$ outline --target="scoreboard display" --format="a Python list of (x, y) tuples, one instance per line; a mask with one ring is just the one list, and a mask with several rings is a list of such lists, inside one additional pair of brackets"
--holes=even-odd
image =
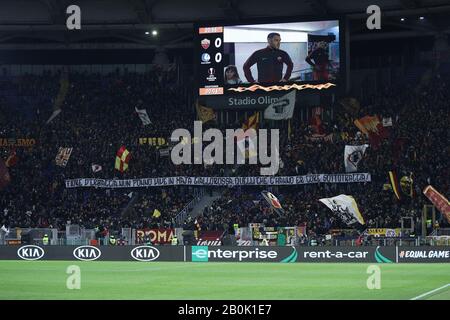
[(216, 95), (223, 94), (224, 84), (224, 79), (221, 74), (223, 69), (224, 54), (223, 33), (224, 27), (200, 27), (198, 31), (200, 38), (201, 38), (200, 43), (202, 49), (200, 55), (199, 79), (200, 85), (200, 95)]
[(340, 78), (340, 27), (339, 20), (325, 20), (327, 21), (296, 22), (242, 25), (196, 25), (195, 52), (198, 92), (199, 96), (221, 95), (246, 91), (250, 86), (253, 91), (260, 90), (270, 91), (276, 86), (287, 86), (295, 84), (304, 84), (337, 83)]

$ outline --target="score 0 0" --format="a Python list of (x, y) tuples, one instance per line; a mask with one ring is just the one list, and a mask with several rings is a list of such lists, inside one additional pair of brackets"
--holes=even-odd
[[(222, 43), (222, 39), (219, 37), (215, 39), (214, 44), (217, 49), (221, 47)], [(215, 55), (215, 61), (216, 63), (220, 63), (222, 59), (222, 54), (221, 52), (217, 52)]]

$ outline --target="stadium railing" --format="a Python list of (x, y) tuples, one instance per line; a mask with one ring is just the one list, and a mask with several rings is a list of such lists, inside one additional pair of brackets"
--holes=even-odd
[(334, 246), (360, 246), (358, 245), (366, 246), (420, 246), (420, 237), (372, 237), (369, 239), (363, 239), (359, 245), (357, 239), (358, 238), (350, 237), (334, 237), (332, 244)]
[(194, 189), (195, 194), (194, 199), (189, 202), (175, 217), (174, 219), (175, 225), (175, 227), (178, 227), (183, 226), (182, 225), (192, 208), (194, 208), (196, 204), (200, 202), (205, 193), (204, 187), (199, 189)]
[(89, 244), (91, 240), (95, 239), (95, 230), (93, 229), (88, 229), (78, 226), (80, 225), (75, 224), (66, 225), (65, 239), (60, 239), (62, 244), (73, 245), (82, 245)]
[(432, 246), (446, 246), (450, 245), (450, 236), (446, 235), (440, 235), (438, 236), (430, 236), (426, 237), (426, 244)]
[(128, 244), (132, 244), (134, 245), (136, 241), (135, 236), (135, 232), (132, 231), (135, 229), (129, 228), (122, 228), (120, 233), (122, 237), (126, 242)]
[(7, 234), (3, 232), (3, 239), (0, 244), (29, 244), (42, 245), (42, 239), (46, 233), (48, 235), (50, 240), (49, 244), (54, 245), (58, 244), (58, 230), (54, 228), (53, 229), (47, 228), (10, 228)]
[(435, 234), (433, 235), (438, 236), (450, 236), (450, 228), (438, 228), (440, 229), (435, 229)]
[[(16, 245), (27, 244), (42, 245), (42, 239), (44, 234), (48, 234), (50, 239), (50, 245), (108, 245), (108, 237), (96, 239), (95, 234), (95, 230), (82, 228), (76, 225), (70, 225), (70, 230), (72, 237), (66, 237), (67, 233), (56, 229), (36, 228), (11, 228), (9, 234), (0, 229), (0, 245)], [(450, 230), (441, 229), (439, 235), (435, 235), (424, 237), (419, 236), (417, 237), (366, 237), (359, 242), (355, 236), (335, 236), (327, 239), (321, 236), (315, 237), (314, 245), (319, 246), (348, 246), (346, 247), (356, 246), (450, 246), (450, 235), (440, 233), (446, 233)], [(137, 230), (129, 228), (123, 228), (121, 235), (128, 245), (138, 245), (135, 236)], [(311, 238), (307, 238), (302, 242), (298, 237), (295, 241), (295, 245), (300, 246), (311, 246)], [(183, 228), (175, 228), (176, 234), (182, 240)], [(256, 241), (252, 241), (252, 245), (262, 245)], [(275, 245), (276, 241), (272, 241), (270, 245)]]

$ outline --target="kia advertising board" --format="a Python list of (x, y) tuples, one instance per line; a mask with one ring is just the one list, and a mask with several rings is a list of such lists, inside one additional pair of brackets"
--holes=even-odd
[[(44, 249), (41, 247), (34, 245), (27, 245), (20, 247), (17, 251), (17, 257), (24, 260), (38, 260), (44, 257), (45, 253)], [(3, 255), (0, 256), (3, 257)]]
[(184, 246), (92, 246), (88, 245), (78, 246), (46, 246), (26, 245), (24, 246), (0, 246), (0, 260), (64, 260), (71, 261), (75, 260), (86, 261), (141, 261), (145, 262), (158, 261), (184, 261)]
[(91, 261), (99, 259), (101, 255), (101, 251), (98, 247), (85, 245), (87, 246), (82, 246), (76, 247), (73, 251), (73, 256), (77, 259), (83, 261)]

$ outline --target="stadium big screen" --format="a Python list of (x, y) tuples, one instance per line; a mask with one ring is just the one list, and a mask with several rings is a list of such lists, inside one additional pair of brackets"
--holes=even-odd
[(197, 74), (200, 96), (215, 95), (246, 91), (256, 86), (267, 88), (276, 85), (302, 84), (309, 83), (338, 83), (341, 77), (340, 49), (342, 50), (340, 43), (340, 27), (339, 20), (275, 23), (234, 25), (196, 25), (196, 48)]

